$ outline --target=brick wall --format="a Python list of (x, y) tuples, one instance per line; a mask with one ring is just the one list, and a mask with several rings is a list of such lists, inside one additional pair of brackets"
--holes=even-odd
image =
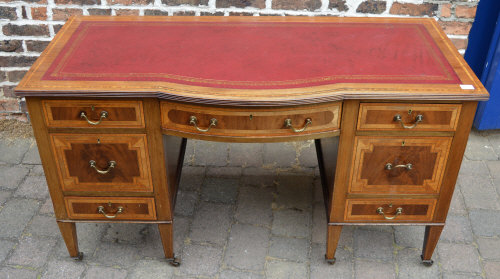
[(285, 16), (350, 16), (433, 17), (438, 20), (457, 48), (463, 54), (467, 45), (467, 37), (474, 19), (477, 4), (479, 0), (0, 0), (0, 119), (13, 118), (26, 121), (26, 108), (24, 100), (14, 97), (13, 89), (70, 15), (111, 15), (115, 16), (126, 15), (177, 15), (264, 16), (272, 15)]

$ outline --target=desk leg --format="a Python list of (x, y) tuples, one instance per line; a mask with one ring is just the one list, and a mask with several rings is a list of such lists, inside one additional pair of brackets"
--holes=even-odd
[(178, 266), (180, 265), (180, 261), (175, 256), (173, 246), (173, 224), (158, 224), (158, 227), (163, 247), (165, 257), (170, 264), (174, 266)]
[(58, 221), (57, 223), (66, 245), (68, 251), (71, 257), (75, 259), (76, 260), (81, 260), (83, 257), (83, 253), (79, 252), (76, 227), (75, 223), (69, 222), (60, 222)]
[(334, 264), (336, 260), (335, 257), (335, 253), (337, 248), (341, 233), (342, 229), (342, 225), (328, 225), (327, 236), (327, 249), (325, 257), (327, 262), (330, 264)]
[(421, 254), (422, 263), (427, 266), (431, 266), (433, 264), (433, 260), (431, 258), (439, 239), (441, 233), (444, 227), (445, 226), (426, 226), (424, 239), (422, 255)]

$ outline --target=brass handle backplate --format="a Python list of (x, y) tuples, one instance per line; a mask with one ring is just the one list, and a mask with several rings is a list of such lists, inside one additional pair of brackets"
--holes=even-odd
[(108, 117), (108, 112), (104, 111), (103, 110), (100, 114), (100, 119), (97, 121), (93, 121), (89, 120), (85, 112), (83, 110), (80, 114), (80, 118), (82, 118), (86, 120), (87, 122), (88, 123), (92, 125), (99, 125), (102, 121)]
[(402, 118), (400, 114), (396, 114), (394, 117), (394, 121), (396, 121), (400, 123), (403, 128), (407, 129), (411, 129), (415, 128), (418, 124), (419, 123), (423, 121), (423, 115), (420, 114), (416, 116), (414, 124), (410, 126), (404, 124), (402, 120)]
[(98, 169), (96, 165), (96, 161), (92, 160), (90, 160), (89, 163), (90, 167), (96, 170), (97, 173), (102, 174), (106, 174), (110, 172), (117, 164), (116, 161), (109, 161), (108, 164), (108, 168), (106, 170), (102, 170)]
[(198, 127), (198, 121), (196, 117), (194, 116), (190, 116), (190, 119), (189, 124), (194, 126), (198, 131), (203, 132), (208, 132), (211, 128), (216, 126), (218, 122), (217, 119), (214, 118), (210, 119), (210, 123), (208, 127), (209, 128), (203, 129)]
[(121, 206), (119, 206), (117, 212), (113, 215), (109, 215), (104, 211), (104, 207), (102, 206), (98, 206), (98, 212), (102, 214), (104, 216), (109, 219), (113, 219), (117, 217), (118, 214), (123, 213), (124, 208)]
[(300, 129), (297, 129), (292, 126), (292, 120), (290, 119), (285, 119), (285, 120), (284, 124), (286, 128), (290, 128), (293, 132), (297, 133), (305, 131), (307, 129), (308, 125), (312, 124), (312, 120), (309, 118), (308, 118), (304, 121), (306, 121), (304, 127)]
[(399, 165), (392, 165), (391, 163), (387, 163), (385, 166), (385, 169), (388, 170), (392, 170), (394, 168), (404, 168), (408, 170), (411, 170), (413, 167), (414, 166), (410, 163)]
[(397, 216), (402, 214), (403, 213), (403, 209), (400, 207), (397, 208), (396, 211), (395, 215), (391, 217), (386, 216), (386, 215), (383, 210), (383, 207), (379, 207), (378, 209), (377, 207), (377, 212), (379, 215), (383, 215), (383, 217), (387, 220), (392, 220), (396, 218)]

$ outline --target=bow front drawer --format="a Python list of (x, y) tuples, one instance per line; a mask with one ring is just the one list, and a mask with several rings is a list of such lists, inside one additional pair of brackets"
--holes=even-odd
[(110, 198), (100, 197), (66, 197), (65, 200), (67, 212), (70, 219), (85, 219), (89, 220), (96, 219), (119, 220), (155, 220), (156, 216), (154, 198), (142, 198), (114, 197)]
[(455, 131), (457, 126), (461, 108), (461, 104), (402, 104), (380, 103), (361, 103), (359, 113), (358, 130), (408, 130), (431, 131)]
[(396, 222), (417, 221), (428, 222), (432, 221), (433, 216), (436, 203), (436, 199), (348, 199), (346, 205), (344, 217), (345, 221), (360, 222)]
[(153, 190), (151, 179), (149, 158), (146, 135), (140, 134), (96, 134), (92, 135), (78, 134), (52, 134), (52, 145), (58, 167), (58, 172), (62, 187), (64, 191), (118, 191), (149, 192)]
[(446, 164), (451, 143), (451, 137), (379, 137), (357, 136), (355, 140), (355, 149), (349, 189), (349, 193), (394, 194), (437, 194), (439, 190)]
[(121, 128), (144, 128), (143, 106), (141, 101), (116, 101), (94, 100), (42, 100), (44, 112), (45, 121), (48, 127), (70, 128), (75, 127), (79, 128), (86, 127)]
[(186, 137), (190, 135), (205, 135), (225, 137), (257, 138), (262, 137), (270, 138), (275, 137), (288, 137), (308, 135), (332, 132), (339, 130), (341, 103), (333, 103), (320, 105), (283, 108), (260, 108), (250, 109), (206, 107), (168, 102), (162, 102), (162, 126), (167, 132)]

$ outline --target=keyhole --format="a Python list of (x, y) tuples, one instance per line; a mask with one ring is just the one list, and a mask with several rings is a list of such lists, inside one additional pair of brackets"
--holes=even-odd
[(405, 146), (405, 141), (403, 139), (402, 144), (402, 146)]
[(408, 110), (408, 115), (411, 115), (412, 113), (412, 109)]
[(94, 111), (95, 111), (95, 108), (92, 104), (91, 106), (91, 110)]
[(100, 144), (101, 143), (99, 138), (98, 140), (97, 138), (97, 144)]
[(253, 115), (251, 115), (253, 114), (249, 115), (249, 119), (252, 120), (253, 119)]

